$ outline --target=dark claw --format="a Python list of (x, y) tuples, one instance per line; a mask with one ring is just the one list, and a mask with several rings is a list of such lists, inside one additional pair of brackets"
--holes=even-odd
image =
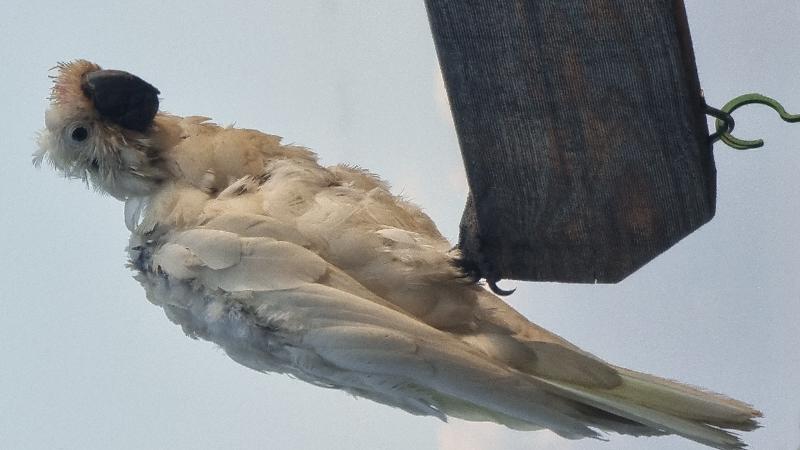
[(516, 288), (509, 290), (505, 290), (497, 286), (497, 280), (491, 280), (487, 279), (487, 283), (491, 291), (497, 295), (502, 296), (507, 296), (513, 294), (516, 290)]
[(151, 125), (159, 106), (158, 94), (160, 93), (156, 88), (140, 78), (127, 72), (116, 70), (99, 70), (85, 74), (82, 80), (81, 87), (84, 93), (93, 103), (96, 109), (102, 117), (127, 129), (143, 132)]

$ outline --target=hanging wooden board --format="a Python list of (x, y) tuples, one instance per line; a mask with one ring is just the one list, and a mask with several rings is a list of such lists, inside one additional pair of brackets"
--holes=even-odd
[(511, 279), (575, 282), (618, 282), (712, 218), (715, 207), (715, 170), (684, 6), (681, 0), (426, 0), (431, 26), (452, 109), (471, 191), (461, 226), (460, 246), (467, 265), (488, 279)]

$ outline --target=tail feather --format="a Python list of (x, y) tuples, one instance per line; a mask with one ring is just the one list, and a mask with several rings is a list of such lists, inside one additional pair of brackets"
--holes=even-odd
[[(558, 381), (541, 379), (566, 397), (663, 432), (676, 434), (714, 448), (729, 450), (743, 449), (747, 446), (734, 433), (724, 430), (729, 429), (748, 431), (759, 427), (754, 418), (761, 417), (761, 413), (744, 403), (721, 395), (653, 376), (618, 368), (623, 381), (621, 385), (612, 389), (588, 388)], [(613, 420), (597, 424), (605, 430), (627, 434), (640, 434), (625, 432), (629, 425), (622, 423), (618, 426)]]
[(758, 428), (756, 418), (762, 417), (762, 413), (750, 405), (723, 395), (692, 386), (623, 368), (616, 368), (623, 378), (624, 388), (619, 393), (620, 397), (636, 403), (647, 405), (656, 405), (660, 411), (717, 427), (748, 431)]

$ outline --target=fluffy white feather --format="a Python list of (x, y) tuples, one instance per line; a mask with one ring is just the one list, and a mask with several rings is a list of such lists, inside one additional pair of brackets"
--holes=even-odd
[[(497, 297), (464, 278), (453, 262), (457, 255), (422, 210), (391, 193), (385, 182), (363, 170), (349, 166), (321, 167), (310, 150), (280, 144), (280, 138), (251, 130), (219, 127), (202, 117), (179, 117), (150, 111), (157, 91), (142, 81), (103, 70), (86, 60), (60, 65), (37, 160), (46, 159), (67, 175), (88, 180), (94, 187), (126, 202), (125, 223), (131, 231), (130, 260), (149, 298), (189, 335), (218, 343), (234, 360), (256, 370), (287, 373), (320, 386), (337, 388), (417, 414), (493, 421), (518, 429), (548, 428), (566, 438), (599, 437), (598, 430), (637, 435), (678, 434), (721, 450), (745, 446), (730, 430), (752, 430), (760, 413), (742, 402), (677, 383), (610, 365), (530, 322)], [(134, 98), (107, 91), (121, 84), (141, 95)]]

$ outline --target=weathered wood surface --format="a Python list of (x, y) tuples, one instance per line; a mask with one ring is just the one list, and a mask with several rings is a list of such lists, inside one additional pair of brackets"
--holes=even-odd
[(454, 117), (472, 195), (463, 216), (459, 243), (467, 264), (476, 267), (487, 280), (503, 278), (573, 282), (617, 282), (712, 218), (715, 207), (715, 170), (683, 1), (677, 0), (426, 0), (430, 22)]

